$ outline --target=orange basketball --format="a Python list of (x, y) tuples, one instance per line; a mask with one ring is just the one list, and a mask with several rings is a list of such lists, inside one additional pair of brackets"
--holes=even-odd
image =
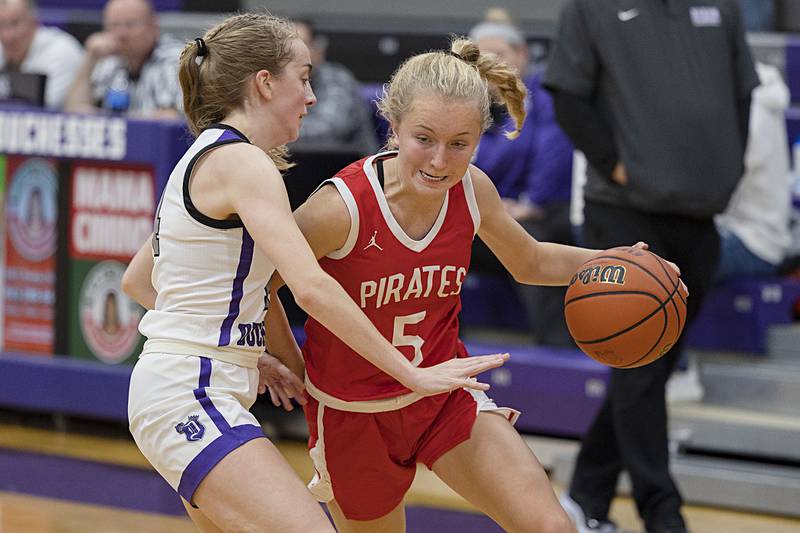
[(661, 258), (649, 251), (630, 247), (618, 247), (601, 252), (583, 264), (572, 278), (565, 296), (565, 316), (570, 333), (582, 351), (597, 361), (616, 368), (632, 368), (645, 365), (664, 355), (677, 341), (685, 325), (687, 293), (674, 270)]

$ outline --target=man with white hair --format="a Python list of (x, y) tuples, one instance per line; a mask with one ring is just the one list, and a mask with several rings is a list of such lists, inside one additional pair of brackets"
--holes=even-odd
[(45, 103), (47, 107), (56, 108), (61, 106), (81, 63), (83, 52), (79, 42), (71, 35), (59, 29), (40, 25), (34, 0), (0, 0), (0, 69), (7, 71), (18, 71), (24, 73), (42, 74), (46, 76), (45, 93)]

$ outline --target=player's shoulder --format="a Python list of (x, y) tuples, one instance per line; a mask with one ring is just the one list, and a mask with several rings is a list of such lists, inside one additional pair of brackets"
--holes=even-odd
[(246, 142), (235, 142), (216, 147), (206, 155), (207, 163), (216, 171), (231, 175), (243, 175), (263, 173), (278, 172), (276, 167), (269, 155), (256, 146)]
[(502, 209), (500, 197), (496, 187), (489, 176), (483, 171), (474, 165), (470, 165), (470, 175), (475, 198), (480, 213), (483, 218), (499, 209)]
[(336, 173), (333, 177), (348, 181), (364, 178), (366, 177), (365, 164), (370, 157), (365, 157), (351, 163)]
[(330, 208), (334, 206), (343, 205), (342, 195), (337, 184), (333, 180), (328, 180), (319, 186), (319, 188), (308, 198), (307, 202), (317, 204), (321, 207), (325, 207)]
[(469, 164), (469, 176), (474, 190), (476, 194), (482, 191), (487, 191), (495, 188), (491, 178), (481, 169), (473, 164)]
[(282, 177), (274, 162), (264, 151), (253, 145), (243, 142), (237, 142), (218, 146), (205, 154), (203, 158), (198, 161), (195, 168), (195, 175), (203, 174), (211, 177), (220, 186), (254, 191), (261, 190), (266, 186), (271, 190), (275, 187), (284, 187)]
[(345, 198), (349, 196), (347, 192), (340, 189), (341, 184), (333, 181), (326, 181), (295, 211), (295, 218), (299, 226), (306, 236), (318, 257), (328, 254), (333, 250), (341, 247), (345, 243), (357, 207)]

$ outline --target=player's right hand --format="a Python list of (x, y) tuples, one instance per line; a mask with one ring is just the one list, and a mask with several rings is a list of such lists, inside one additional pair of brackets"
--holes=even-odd
[(497, 354), (452, 359), (434, 366), (425, 368), (416, 368), (411, 383), (407, 385), (411, 390), (423, 396), (429, 396), (463, 388), (485, 391), (491, 388), (489, 384), (479, 382), (474, 376), (488, 370), (502, 366), (510, 357), (509, 353)]
[(272, 402), (276, 407), (282, 407), (287, 411), (292, 411), (294, 407), (291, 400), (295, 399), (300, 405), (305, 405), (306, 401), (303, 393), (305, 386), (302, 380), (296, 375), (277, 358), (266, 352), (259, 357), (257, 366), (259, 373), (258, 393), (262, 394), (268, 391)]

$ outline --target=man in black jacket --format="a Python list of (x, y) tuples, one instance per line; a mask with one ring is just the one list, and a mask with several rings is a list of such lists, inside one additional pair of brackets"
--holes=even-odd
[[(583, 235), (586, 247), (607, 248), (639, 240), (648, 242), (652, 251), (678, 264), (690, 292), (687, 320), (692, 321), (710, 285), (719, 255), (719, 240), (712, 217), (724, 209), (742, 174), (750, 104), (750, 92), (758, 83), (735, 0), (623, 0), (612, 2), (567, 0), (563, 7), (544, 85), (553, 93), (558, 122), (588, 159)], [(678, 345), (651, 365), (629, 370), (612, 369), (606, 400), (584, 438), (570, 487), (561, 502), (576, 520), (579, 531), (617, 531), (607, 517), (620, 471), (627, 470), (632, 480), (634, 501), (649, 533), (687, 531), (681, 514), (682, 498), (669, 472), (665, 384), (682, 349)]]

